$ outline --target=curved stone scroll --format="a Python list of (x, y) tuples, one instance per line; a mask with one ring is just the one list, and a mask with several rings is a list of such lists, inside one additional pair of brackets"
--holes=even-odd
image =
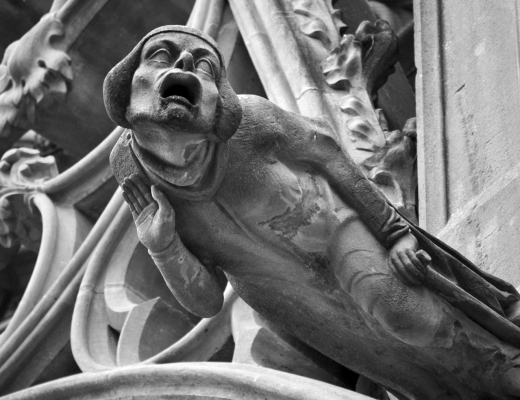
[[(74, 206), (90, 196), (95, 197), (102, 183), (83, 179), (81, 173), (97, 179), (109, 170), (108, 150), (101, 145), (87, 161), (89, 168), (72, 170), (69, 174), (55, 176), (57, 172), (51, 158), (42, 158), (32, 149), (19, 149), (8, 152), (0, 165), (0, 178), (4, 187), (2, 194), (9, 200), (9, 204), (18, 207), (15, 212), (8, 213), (5, 226), (10, 229), (14, 239), (21, 241), (27, 246), (31, 246), (29, 239), (33, 238), (32, 247), (40, 252), (34, 271), (21, 303), (2, 338), (0, 349), (0, 393), (7, 393), (26, 387), (39, 379), (54, 379), (75, 370), (69, 346), (72, 309), (83, 272), (83, 266), (123, 202), (118, 193), (109, 204), (102, 202), (99, 207), (107, 206), (89, 234), (91, 224)], [(27, 229), (16, 229), (18, 225), (9, 219), (14, 215), (23, 216), (33, 215), (35, 230), (42, 235), (22, 235), (16, 232), (27, 232)], [(110, 139), (106, 140), (105, 147), (111, 147)], [(29, 220), (24, 216), (22, 226)], [(52, 340), (46, 340), (49, 334)]]
[(299, 376), (265, 368), (221, 363), (180, 363), (175, 365), (161, 366), (146, 366), (127, 368), (115, 371), (92, 374), (87, 374), (66, 378), (22, 391), (11, 396), (12, 400), (51, 399), (56, 400), (73, 398), (78, 399), (118, 399), (122, 398), (143, 399), (157, 398), (166, 399), (217, 399), (240, 400), (244, 399), (261, 400), (267, 399), (274, 400), (368, 400), (369, 397), (331, 385)]
[(0, 191), (1, 214), (0, 223), (0, 246), (11, 247), (20, 243), (38, 253), (38, 258), (24, 295), (13, 316), (6, 330), (0, 338), (0, 345), (5, 342), (27, 316), (55, 280), (87, 234), (92, 225), (71, 206), (54, 204), (46, 194), (40, 192), (36, 189), (45, 181), (57, 176), (58, 172), (53, 157), (41, 157), (36, 150), (22, 148), (9, 150), (0, 160), (0, 182), (3, 187)]
[(73, 353), (80, 368), (86, 372), (106, 371), (117, 367), (142, 363), (160, 363), (178, 361), (206, 361), (225, 344), (230, 335), (229, 308), (235, 297), (231, 290), (226, 294), (226, 305), (217, 317), (200, 321), (181, 307), (166, 286), (161, 275), (143, 246), (139, 243), (133, 221), (128, 209), (124, 206), (110, 231), (106, 232), (88, 266), (79, 293), (74, 312), (71, 336)]
[[(84, 270), (83, 266), (114, 218), (116, 213), (122, 206), (121, 194), (118, 191), (106, 208), (102, 215), (71, 257), (60, 264), (60, 271), (53, 281), (49, 282), (50, 286), (30, 309), (26, 309), (26, 315), (6, 338), (0, 347), (0, 393), (9, 393), (29, 386), (44, 373), (52, 361), (69, 341), (70, 320), (72, 315), (72, 309)], [(57, 378), (67, 371), (60, 371), (58, 366)], [(69, 235), (69, 241), (74, 236)], [(45, 254), (40, 251), (40, 257)]]

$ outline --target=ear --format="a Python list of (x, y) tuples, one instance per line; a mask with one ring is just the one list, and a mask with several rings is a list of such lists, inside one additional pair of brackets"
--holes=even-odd
[(219, 88), (220, 97), (217, 110), (216, 121), (214, 129), (214, 135), (217, 142), (226, 142), (237, 130), (240, 124), (242, 117), (242, 107), (238, 97), (230, 85), (226, 78), (221, 78)]

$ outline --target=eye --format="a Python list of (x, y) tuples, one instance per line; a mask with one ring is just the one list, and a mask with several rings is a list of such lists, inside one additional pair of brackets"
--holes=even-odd
[(149, 57), (149, 60), (154, 61), (160, 63), (170, 63), (171, 61), (171, 56), (169, 52), (165, 49), (160, 49), (155, 52)]
[(202, 59), (197, 62), (196, 67), (197, 70), (202, 72), (208, 75), (213, 78), (215, 77), (212, 64), (207, 60), (206, 59)]

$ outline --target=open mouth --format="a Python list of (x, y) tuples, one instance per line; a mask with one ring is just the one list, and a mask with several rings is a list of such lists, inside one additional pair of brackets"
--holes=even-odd
[(172, 72), (165, 76), (160, 85), (160, 95), (164, 100), (178, 102), (191, 107), (198, 105), (199, 103), (201, 91), (201, 86), (199, 80), (194, 75), (183, 72)]

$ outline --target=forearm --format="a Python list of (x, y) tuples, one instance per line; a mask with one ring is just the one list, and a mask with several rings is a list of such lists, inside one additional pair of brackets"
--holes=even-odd
[(287, 161), (301, 161), (312, 166), (327, 178), (329, 183), (345, 203), (356, 210), (363, 221), (383, 245), (388, 249), (400, 237), (408, 232), (408, 226), (393, 208), (389, 206), (383, 194), (373, 186), (350, 158), (332, 137), (329, 125), (312, 120), (309, 124), (300, 123), (300, 127), (283, 127), (284, 140), (279, 140), (285, 145), (279, 147), (278, 152), (279, 156)]
[[(266, 110), (261, 123), (255, 119), (256, 124), (251, 123), (249, 129), (255, 134), (250, 136), (255, 138), (258, 147), (263, 149), (268, 148), (277, 159), (288, 164), (299, 163), (312, 166), (315, 170), (325, 176), (331, 186), (345, 203), (356, 210), (363, 221), (383, 245), (388, 249), (400, 237), (408, 232), (408, 226), (399, 216), (393, 208), (388, 205), (384, 197), (366, 178), (351, 159), (333, 138), (334, 134), (329, 124), (322, 120), (308, 118), (283, 110), (269, 102), (257, 100)], [(259, 124), (267, 128), (259, 129)]]
[(390, 248), (395, 241), (409, 232), (408, 224), (397, 214), (394, 208), (390, 206), (382, 193), (366, 178), (349, 157), (342, 155), (330, 159), (325, 165), (325, 172), (331, 184), (339, 195), (346, 203), (357, 211), (363, 221), (377, 238), (386, 248)]
[(181, 305), (194, 314), (201, 317), (211, 317), (218, 313), (222, 307), (223, 299), (222, 291), (215, 276), (206, 269), (194, 255), (187, 250), (176, 232), (172, 243), (163, 251), (156, 253), (149, 251), (156, 265), (159, 269), (169, 288)]

